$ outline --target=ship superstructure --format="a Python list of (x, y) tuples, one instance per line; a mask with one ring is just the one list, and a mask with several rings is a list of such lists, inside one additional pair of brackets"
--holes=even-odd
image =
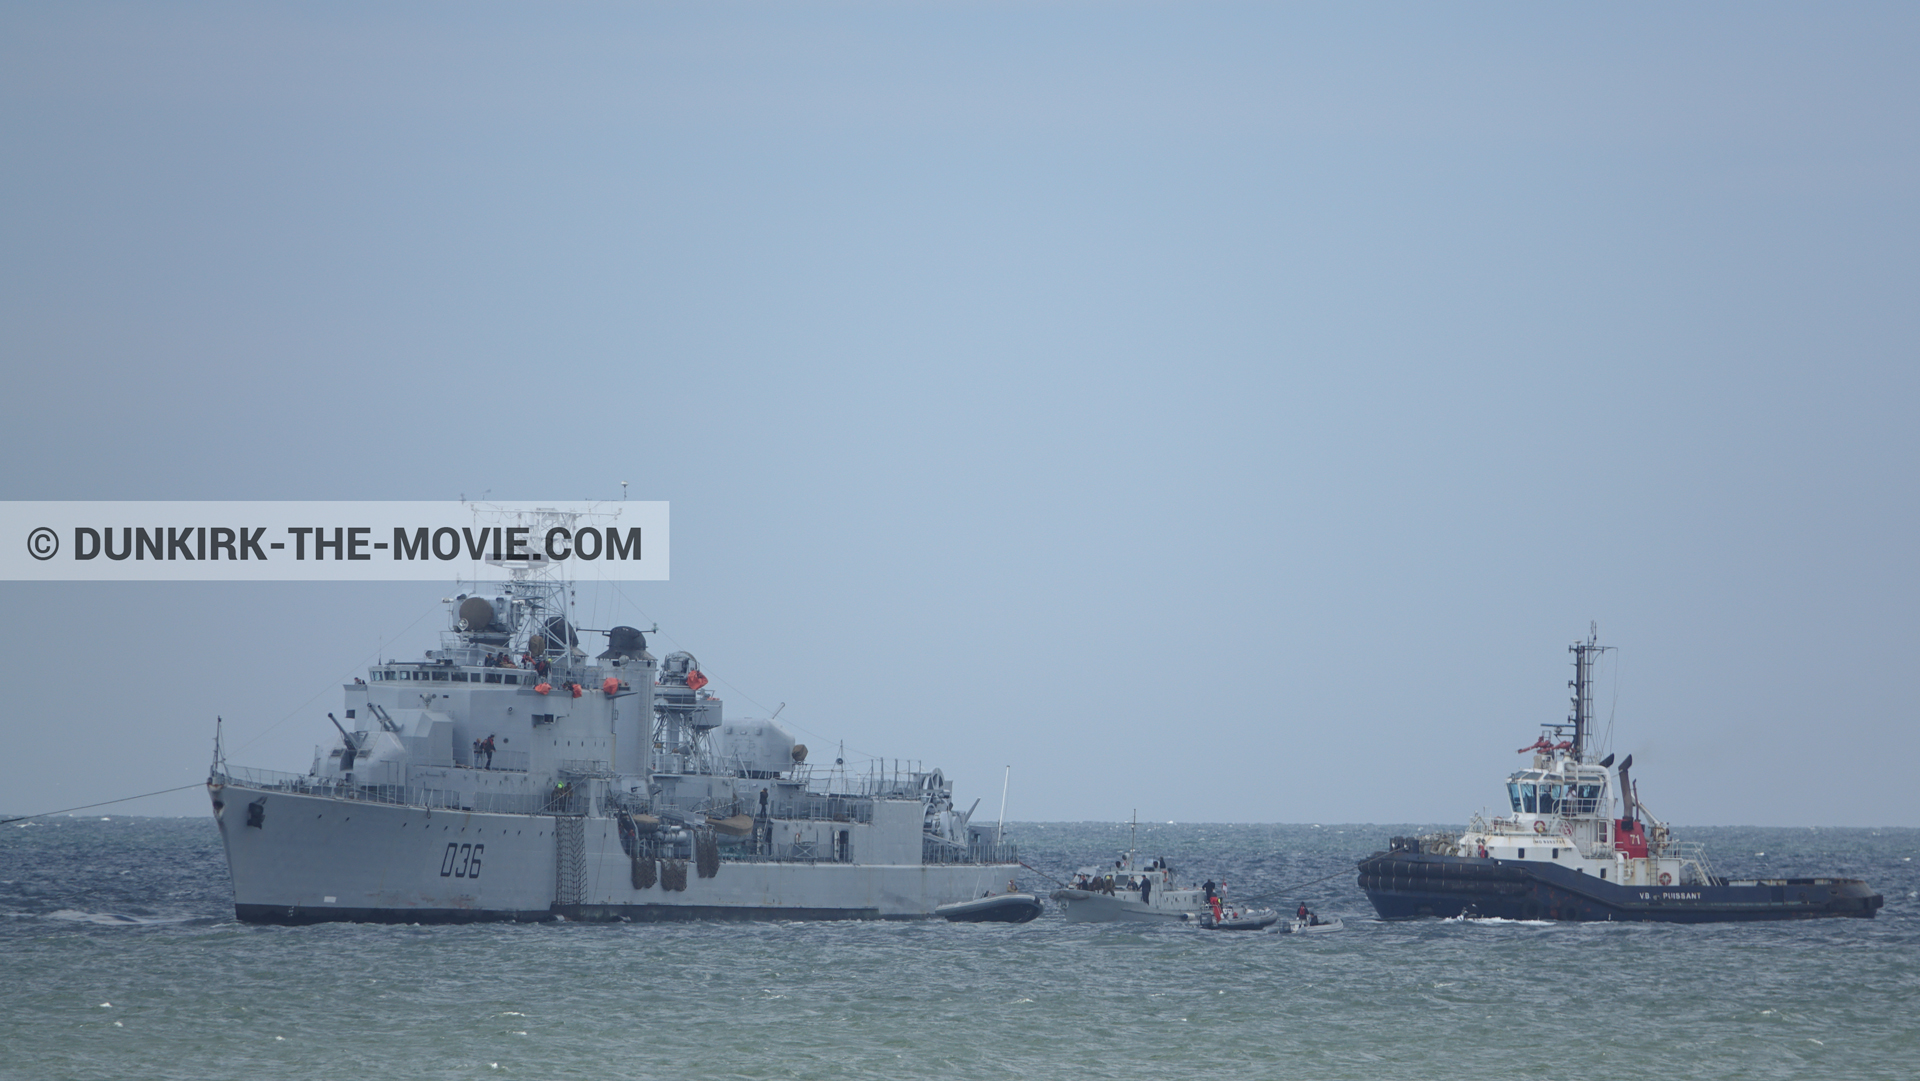
[(1569, 647), (1574, 656), (1572, 709), (1566, 721), (1545, 723), (1541, 737), (1518, 753), (1531, 755), (1531, 762), (1508, 776), (1501, 814), (1474, 816), (1465, 832), (1393, 838), (1388, 849), (1361, 862), (1359, 884), (1383, 918), (1472, 915), (1521, 919), (1610, 920), (1697, 922), (1874, 915), (1884, 900), (1861, 880), (1825, 877), (1730, 881), (1714, 872), (1701, 845), (1675, 839), (1667, 824), (1648, 812), (1631, 777), (1632, 755), (1618, 764), (1618, 813), (1612, 754), (1593, 762), (1589, 749), (1593, 739), (1593, 665), (1605, 650), (1594, 635)]
[[(218, 755), (208, 784), (233, 876), (237, 916), (251, 922), (609, 919), (915, 917), (1005, 884), (1019, 866), (1014, 848), (954, 806), (952, 785), (940, 770), (874, 764), (863, 772), (809, 765), (807, 749), (773, 718), (730, 718), (692, 654), (653, 655), (642, 630), (625, 625), (589, 632), (571, 623), (569, 586), (559, 568), (537, 558), (493, 561), (501, 581), (451, 596), (441, 646), (413, 660), (381, 662), (343, 688), (342, 715), (328, 714), (336, 731), (303, 774), (231, 767)], [(605, 637), (605, 649), (590, 655), (582, 641), (589, 633)]]

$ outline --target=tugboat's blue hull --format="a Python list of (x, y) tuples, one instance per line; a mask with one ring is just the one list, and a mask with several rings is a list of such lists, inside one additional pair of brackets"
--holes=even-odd
[(1862, 880), (1838, 878), (1805, 878), (1735, 882), (1717, 881), (1712, 885), (1627, 886), (1601, 880), (1566, 867), (1541, 863), (1405, 852), (1379, 852), (1360, 863), (1358, 883), (1383, 919), (1470, 915), (1525, 920), (1597, 920), (1661, 922), (1720, 922), (1848, 917), (1872, 919), (1885, 900)]

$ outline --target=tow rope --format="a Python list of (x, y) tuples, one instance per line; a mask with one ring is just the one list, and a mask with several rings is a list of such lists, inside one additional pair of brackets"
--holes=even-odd
[(205, 782), (195, 783), (168, 789), (86, 805), (32, 815), (11, 817), (0, 820), (1, 825), (100, 807), (204, 786)]

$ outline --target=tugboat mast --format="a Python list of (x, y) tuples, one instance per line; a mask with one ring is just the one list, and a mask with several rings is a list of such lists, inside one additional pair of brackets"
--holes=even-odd
[(1584, 642), (1577, 642), (1569, 646), (1569, 651), (1575, 655), (1576, 678), (1568, 684), (1574, 691), (1569, 722), (1573, 727), (1572, 754), (1575, 762), (1584, 763), (1589, 760), (1587, 744), (1593, 718), (1592, 687), (1592, 669), (1598, 655), (1616, 647), (1604, 647), (1597, 645), (1597, 621), (1590, 621), (1590, 638)]

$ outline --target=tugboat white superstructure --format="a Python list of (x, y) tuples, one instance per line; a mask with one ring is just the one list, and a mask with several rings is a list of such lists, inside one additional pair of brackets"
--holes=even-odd
[(1566, 722), (1543, 724), (1548, 733), (1518, 753), (1532, 753), (1531, 766), (1512, 773), (1506, 786), (1508, 812), (1488, 820), (1476, 814), (1465, 833), (1392, 839), (1389, 851), (1376, 853), (1359, 864), (1359, 884), (1383, 918), (1471, 915), (1523, 919), (1709, 922), (1850, 916), (1872, 918), (1884, 900), (1858, 879), (1818, 878), (1730, 881), (1713, 873), (1699, 844), (1674, 840), (1666, 824), (1647, 812), (1630, 778), (1631, 754), (1618, 765), (1620, 813), (1615, 817), (1609, 755), (1597, 762), (1589, 761), (1592, 665), (1603, 650), (1593, 636), (1569, 648), (1575, 656), (1573, 711)]
[(568, 616), (569, 587), (554, 566), (537, 559), (495, 561), (505, 581), (452, 597), (442, 645), (416, 660), (382, 662), (347, 686), (336, 738), (302, 775), (231, 767), (217, 755), (208, 786), (233, 878), (236, 915), (247, 922), (688, 919), (821, 919), (923, 917), (944, 903), (979, 897), (1018, 869), (1017, 853), (953, 806), (951, 784), (938, 769), (814, 770), (806, 752), (774, 719), (729, 720), (694, 658), (683, 652), (656, 659), (637, 628), (611, 627), (604, 652), (589, 656)]

